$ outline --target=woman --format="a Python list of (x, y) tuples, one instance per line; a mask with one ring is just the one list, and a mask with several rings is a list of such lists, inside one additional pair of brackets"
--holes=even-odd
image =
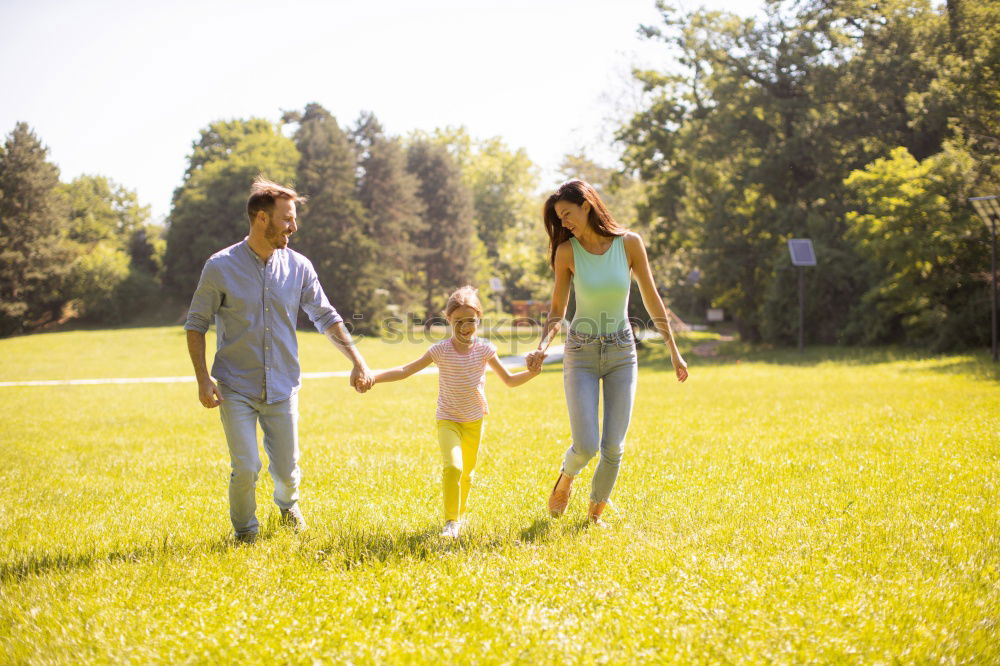
[[(637, 375), (635, 341), (626, 312), (632, 275), (638, 283), (643, 302), (670, 351), (677, 378), (682, 382), (688, 377), (687, 367), (678, 350), (662, 301), (656, 289), (642, 237), (623, 228), (615, 221), (592, 186), (581, 180), (570, 180), (559, 187), (544, 203), (544, 222), (550, 241), (550, 262), (556, 274), (550, 309), (539, 347), (527, 356), (528, 368), (539, 368), (565, 314), (572, 281), (577, 305), (566, 341), (563, 365), (565, 391), (569, 412), (573, 443), (565, 455), (561, 471), (547, 503), (552, 517), (561, 516), (567, 508), (574, 478), (599, 450), (601, 454), (592, 482), (588, 518), (597, 525), (616, 481), (633, 406)], [(603, 380), (604, 402), (604, 432), (600, 434), (598, 412), (600, 385)]]

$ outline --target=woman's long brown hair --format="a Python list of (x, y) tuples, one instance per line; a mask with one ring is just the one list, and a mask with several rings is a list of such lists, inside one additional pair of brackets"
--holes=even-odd
[(555, 204), (561, 200), (581, 206), (585, 201), (591, 205), (587, 220), (591, 229), (599, 235), (607, 237), (619, 236), (626, 233), (626, 229), (616, 222), (594, 188), (585, 181), (574, 179), (564, 183), (545, 201), (543, 217), (545, 226), (550, 242), (550, 264), (554, 269), (556, 252), (559, 245), (572, 237), (570, 231), (564, 228), (555, 210)]

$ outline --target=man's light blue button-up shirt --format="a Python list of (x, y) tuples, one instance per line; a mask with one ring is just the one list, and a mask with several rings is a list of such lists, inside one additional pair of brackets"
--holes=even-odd
[(286, 400), (300, 388), (301, 380), (295, 325), (299, 308), (303, 309), (319, 331), (323, 332), (342, 319), (327, 299), (312, 265), (307, 258), (291, 249), (276, 249), (266, 262), (262, 261), (245, 240), (218, 252), (208, 259), (193, 297), (184, 329), (206, 333), (214, 316), (216, 325), (217, 347), (211, 375), (243, 396), (270, 403)]

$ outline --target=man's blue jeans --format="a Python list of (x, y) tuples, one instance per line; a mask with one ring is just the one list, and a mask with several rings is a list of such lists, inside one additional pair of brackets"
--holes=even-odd
[(220, 415), (227, 440), (231, 461), (231, 474), (229, 486), (230, 517), (236, 534), (240, 536), (258, 533), (259, 527), (256, 512), (255, 486), (262, 465), (258, 450), (256, 426), (259, 420), (264, 435), (262, 444), (269, 459), (268, 470), (274, 482), (274, 500), (280, 509), (291, 509), (296, 505), (301, 472), (298, 465), (299, 455), (297, 424), (298, 419), (297, 394), (284, 401), (271, 404), (248, 398), (219, 383), (223, 399), (220, 408)]
[[(569, 476), (576, 476), (599, 451), (600, 459), (593, 477), (590, 499), (596, 502), (607, 501), (616, 482), (624, 449), (625, 438), (630, 422), (637, 381), (637, 357), (634, 339), (630, 328), (615, 333), (601, 336), (591, 336), (571, 331), (567, 336), (563, 364), (564, 384), (573, 442), (565, 456), (562, 471)], [(603, 434), (599, 426), (599, 401), (602, 381), (604, 403)]]

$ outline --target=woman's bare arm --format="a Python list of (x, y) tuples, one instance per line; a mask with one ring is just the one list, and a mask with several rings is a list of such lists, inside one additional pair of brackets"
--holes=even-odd
[(626, 253), (634, 276), (638, 284), (643, 302), (657, 329), (670, 350), (672, 361), (678, 380), (682, 382), (686, 380), (688, 375), (687, 366), (677, 347), (666, 309), (657, 290), (643, 240), (639, 235), (630, 231), (624, 238)]

